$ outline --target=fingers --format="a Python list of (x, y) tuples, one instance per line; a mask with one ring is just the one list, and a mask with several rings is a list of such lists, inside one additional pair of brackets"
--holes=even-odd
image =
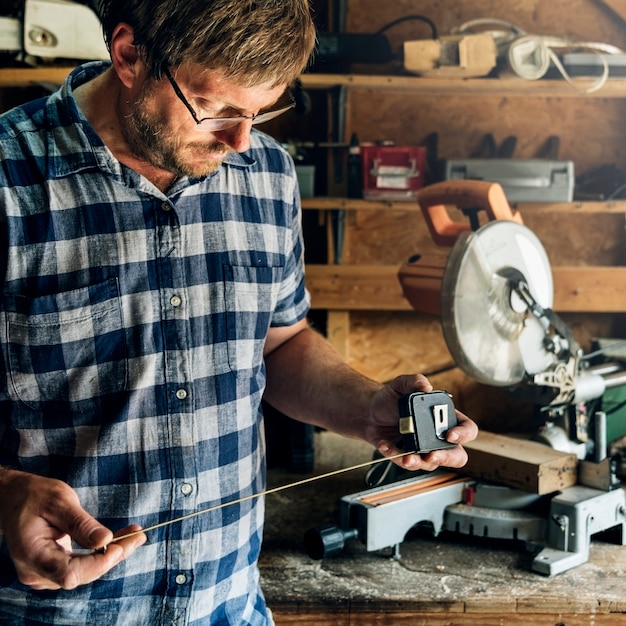
[(74, 542), (86, 549), (94, 549), (110, 541), (113, 537), (113, 533), (82, 508), (75, 492), (66, 484), (58, 482), (54, 484), (55, 490), (50, 490), (50, 495), (44, 503), (45, 507), (42, 511), (44, 519), (53, 527), (70, 536)]
[(427, 377), (422, 374), (417, 374), (415, 378), (414, 388), (416, 388), (420, 391), (429, 392), (433, 391), (433, 387)]
[(451, 443), (455, 443), (462, 444), (474, 440), (478, 434), (478, 427), (476, 423), (458, 410), (456, 410), (457, 424), (446, 433), (446, 440)]
[[(425, 454), (419, 454), (411, 453), (407, 454), (392, 460), (399, 466), (408, 470), (422, 470), (431, 471), (440, 467), (447, 467), (455, 469), (461, 468), (467, 463), (468, 455), (462, 444), (475, 439), (478, 433), (478, 427), (472, 420), (457, 410), (457, 425), (449, 430), (446, 434), (446, 440), (450, 443), (459, 444), (454, 447), (438, 450)], [(391, 442), (385, 441), (378, 445), (379, 452), (384, 456), (388, 457), (401, 454), (402, 450)]]
[(144, 533), (138, 532), (141, 528), (135, 524), (115, 533), (119, 536), (126, 536), (123, 539), (106, 544), (106, 550), (78, 555), (72, 554), (68, 560), (64, 579), (61, 585), (62, 589), (71, 589), (76, 586), (89, 583), (99, 578), (132, 554), (148, 539)]
[(403, 469), (412, 470), (419, 470), (432, 471), (440, 467), (446, 467), (456, 469), (463, 467), (468, 461), (467, 453), (464, 448), (460, 446), (439, 450), (424, 454), (407, 453), (399, 456), (403, 451), (390, 443), (386, 442), (378, 446), (379, 452), (386, 457), (397, 457), (390, 460)]
[[(117, 540), (107, 545), (103, 546), (107, 551), (110, 545), (122, 545), (125, 549), (129, 548), (133, 550), (142, 545), (147, 541), (147, 537), (145, 533), (141, 532), (141, 526), (134, 524), (115, 532), (114, 536)], [(118, 540), (116, 538), (124, 538)]]
[(397, 399), (401, 396), (416, 391), (430, 392), (434, 389), (425, 376), (418, 374), (398, 376), (385, 386), (375, 398), (368, 429), (364, 438), (372, 442), (383, 456), (388, 457), (397, 456), (392, 461), (403, 469), (431, 471), (439, 467), (460, 468), (467, 464), (468, 456), (462, 445), (476, 438), (478, 431), (477, 425), (467, 416), (456, 409), (457, 424), (447, 431), (446, 440), (455, 446), (423, 454), (412, 453), (404, 454), (399, 447), (399, 429), (397, 409)]
[(398, 376), (389, 383), (389, 387), (393, 389), (399, 396), (408, 394), (417, 391), (429, 392), (433, 390), (433, 388), (427, 377), (422, 374), (417, 374), (413, 375), (402, 375)]
[[(13, 471), (2, 492), (2, 522), (6, 543), (20, 581), (35, 589), (71, 589), (90, 582), (100, 577), (137, 549), (146, 539), (144, 534), (140, 533), (119, 541), (103, 554), (94, 554), (93, 550), (109, 544), (113, 538), (113, 533), (101, 524), (81, 507), (77, 494), (70, 486), (62, 482), (21, 472)], [(139, 526), (131, 526), (121, 534), (139, 530)], [(77, 544), (86, 550), (77, 553), (73, 547)]]
[[(116, 542), (109, 543), (106, 550), (102, 552), (79, 553), (68, 550), (63, 547), (63, 541), (44, 540), (40, 543), (37, 553), (27, 561), (14, 560), (20, 582), (37, 590), (70, 590), (98, 579), (122, 561), (127, 558), (146, 541), (146, 534), (138, 533)], [(133, 525), (119, 532), (120, 536), (140, 530), (139, 526)]]

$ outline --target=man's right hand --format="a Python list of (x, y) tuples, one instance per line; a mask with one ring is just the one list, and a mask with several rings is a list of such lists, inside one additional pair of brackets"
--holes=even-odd
[[(145, 534), (140, 533), (111, 544), (114, 535), (83, 509), (74, 490), (64, 482), (6, 468), (0, 470), (0, 528), (3, 533), (20, 582), (37, 590), (70, 590), (99, 578), (131, 554), (147, 540)], [(139, 526), (133, 525), (118, 531), (117, 537), (140, 530)], [(72, 552), (72, 541), (91, 553)], [(92, 552), (106, 546), (104, 553)]]

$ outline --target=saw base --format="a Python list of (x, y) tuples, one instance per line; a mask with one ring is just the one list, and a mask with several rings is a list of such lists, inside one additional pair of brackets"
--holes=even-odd
[(305, 536), (305, 545), (310, 556), (317, 559), (330, 556), (342, 550), (346, 541), (358, 538), (369, 552), (392, 547), (395, 558), (400, 558), (400, 546), (411, 528), (428, 525), (436, 537), (443, 530), (468, 536), (519, 541), (523, 542), (527, 550), (538, 553), (532, 563), (532, 570), (540, 574), (552, 576), (576, 567), (589, 559), (590, 542), (593, 535), (613, 529), (620, 530), (620, 545), (626, 545), (626, 496), (622, 488), (606, 492), (578, 485), (566, 488), (551, 498), (546, 514), (523, 510), (509, 510), (464, 504), (467, 488), (476, 489), (477, 483), (471, 479), (438, 472), (431, 475), (405, 480), (383, 487), (376, 487), (342, 497), (339, 503), (338, 524), (308, 530)]

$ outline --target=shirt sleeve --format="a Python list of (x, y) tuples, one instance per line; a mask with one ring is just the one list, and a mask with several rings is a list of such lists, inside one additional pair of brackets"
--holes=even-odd
[(290, 182), (291, 193), (292, 197), (291, 201), (290, 232), (291, 249), (287, 251), (285, 268), (277, 305), (272, 317), (271, 326), (288, 326), (294, 324), (307, 316), (310, 309), (310, 294), (306, 288), (305, 279), (304, 252), (304, 242), (302, 224), (302, 213), (299, 189), (293, 161), (285, 151), (286, 170), (285, 174)]

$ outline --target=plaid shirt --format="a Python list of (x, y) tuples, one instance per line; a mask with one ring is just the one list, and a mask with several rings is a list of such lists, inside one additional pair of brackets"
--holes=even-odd
[[(309, 300), (303, 282), (302, 243), (297, 185), (291, 160), (275, 141), (254, 130), (250, 152), (230, 155), (217, 173), (201, 179), (180, 178), (165, 194), (114, 158), (76, 107), (71, 89), (102, 72), (107, 64), (89, 63), (74, 71), (57, 93), (0, 116), (0, 271), (2, 290), (0, 310), (0, 464), (67, 481), (77, 492), (84, 508), (114, 531), (132, 522), (147, 526), (262, 491), (265, 485), (263, 424), (260, 403), (265, 383), (263, 345), (269, 326), (290, 325), (306, 316)], [(260, 587), (257, 565), (262, 533), (263, 501), (260, 497), (149, 532), (148, 543), (98, 581), (72, 591), (36, 592), (18, 583), (4, 541), (0, 548), (0, 624), (237, 624), (271, 624)]]

